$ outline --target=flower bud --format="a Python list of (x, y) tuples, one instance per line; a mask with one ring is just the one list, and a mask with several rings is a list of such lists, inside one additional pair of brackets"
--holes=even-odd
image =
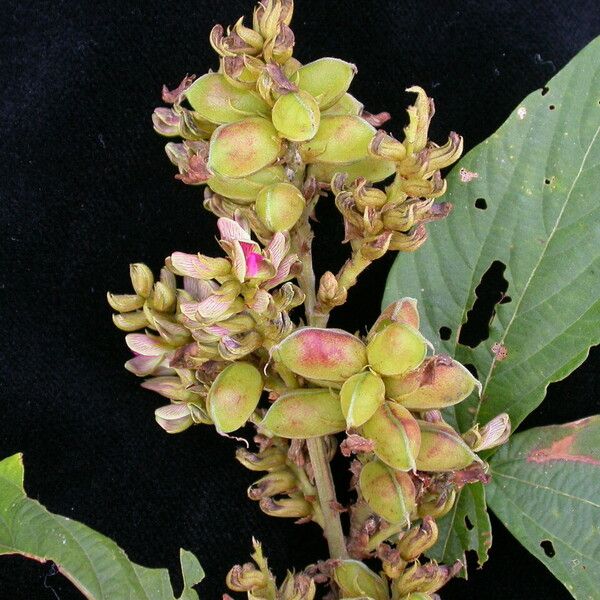
[(151, 293), (154, 282), (154, 278), (152, 272), (149, 267), (142, 263), (135, 263), (130, 265), (130, 276), (133, 287), (137, 295), (147, 298)]
[(107, 300), (110, 306), (115, 310), (119, 312), (130, 312), (142, 308), (144, 302), (144, 298), (136, 294), (128, 294), (118, 295), (107, 292)]
[(365, 464), (360, 472), (359, 485), (360, 491), (363, 497), (373, 511), (390, 523), (409, 523), (411, 513), (414, 509), (416, 504), (416, 490), (409, 474), (399, 471), (395, 471), (378, 461), (372, 461)]
[(176, 294), (174, 289), (164, 284), (163, 282), (159, 281), (154, 286), (151, 301), (153, 308), (160, 312), (166, 312), (170, 310), (174, 307), (176, 300)]
[(292, 228), (296, 223), (302, 214), (306, 205), (303, 195), (294, 185), (287, 183), (277, 183), (272, 185), (262, 188), (256, 197), (255, 209), (258, 216), (262, 223), (272, 232), (286, 231)]
[(406, 149), (402, 143), (383, 131), (384, 130), (379, 130), (369, 143), (368, 150), (370, 154), (376, 157), (396, 162), (402, 161), (406, 155)]
[(383, 233), (371, 239), (365, 241), (360, 247), (360, 254), (368, 260), (372, 261), (381, 258), (388, 251), (392, 234), (389, 232), (383, 232)]
[(332, 307), (338, 306), (345, 303), (347, 296), (347, 292), (346, 288), (342, 286), (340, 287), (337, 279), (333, 273), (327, 270), (321, 277), (317, 294), (318, 301), (325, 306)]
[(226, 177), (238, 178), (248, 176), (273, 163), (280, 152), (281, 142), (271, 122), (261, 117), (253, 117), (218, 127), (211, 137), (208, 162), (208, 167), (211, 171)]
[(178, 376), (170, 376), (162, 376), (150, 378), (142, 383), (141, 387), (155, 392), (169, 399), (177, 401), (189, 401), (197, 397), (193, 393), (187, 390), (186, 387)]
[(496, 447), (505, 443), (509, 438), (511, 431), (511, 426), (510, 417), (505, 413), (501, 413), (490, 421), (481, 429), (476, 425), (464, 434), (463, 438), (473, 451), (478, 452)]
[(196, 113), (202, 118), (216, 124), (232, 123), (249, 116), (267, 113), (268, 108), (264, 101), (256, 94), (234, 86), (228, 82), (223, 74), (217, 73), (208, 73), (195, 81), (185, 92), (185, 96)]
[(434, 423), (423, 421), (418, 421), (421, 432), (421, 445), (416, 461), (417, 469), (422, 471), (437, 472), (454, 471), (464, 469), (475, 461), (482, 462), (479, 458), (469, 447), (453, 428), (444, 423)]
[(434, 562), (430, 562), (423, 565), (416, 562), (410, 567), (396, 580), (394, 584), (401, 594), (410, 594), (418, 592), (426, 594), (432, 594), (445, 585), (450, 578), (455, 575), (462, 566), (462, 564), (459, 560), (454, 566), (440, 565)]
[(181, 432), (190, 427), (193, 423), (193, 421), (188, 406), (185, 404), (172, 404), (155, 409), (155, 418), (158, 424), (168, 433), (172, 434)]
[(405, 534), (400, 540), (397, 546), (401, 556), (405, 561), (410, 562), (414, 561), (422, 554), (435, 545), (438, 537), (438, 527), (434, 520), (431, 516), (425, 516), (420, 526), (414, 527)]
[(300, 151), (306, 162), (321, 162), (343, 164), (365, 159), (368, 155), (368, 145), (375, 132), (374, 128), (358, 116), (340, 115), (322, 116), (319, 128), (315, 136), (309, 141), (303, 144)]
[(298, 84), (301, 90), (305, 91), (315, 98), (322, 109), (326, 109), (334, 105), (347, 91), (353, 78), (357, 71), (356, 66), (336, 58), (325, 57), (305, 65), (298, 70), (299, 79)]
[(412, 410), (423, 411), (434, 409), (441, 409), (459, 403), (469, 396), (476, 387), (481, 391), (481, 384), (463, 365), (447, 356), (435, 356), (426, 360), (424, 364), (420, 367), (415, 377), (418, 381), (418, 387), (407, 395), (393, 397), (404, 406)]
[(433, 519), (440, 519), (453, 509), (456, 499), (456, 491), (453, 489), (450, 490), (439, 495), (432, 495), (426, 496), (418, 503), (418, 517), (425, 518), (430, 515)]
[(263, 389), (263, 381), (260, 371), (250, 363), (238, 362), (227, 366), (216, 378), (210, 389), (207, 400), (209, 414), (219, 432), (229, 433), (238, 429), (244, 425), (257, 406)]
[(281, 468), (286, 464), (287, 456), (283, 451), (275, 447), (271, 447), (257, 454), (250, 452), (244, 448), (239, 448), (236, 452), (236, 458), (243, 466), (252, 471), (270, 471)]
[(318, 105), (314, 98), (305, 91), (299, 90), (299, 91), (286, 94), (281, 96), (274, 104), (271, 115), (273, 124), (281, 135), (289, 140), (298, 142), (308, 140), (314, 137), (318, 129), (320, 121), (320, 110)]
[(273, 165), (260, 170), (253, 174), (243, 178), (230, 178), (215, 174), (208, 179), (208, 184), (213, 191), (227, 198), (239, 201), (243, 204), (249, 204), (253, 202), (260, 191), (263, 187), (284, 181), (285, 177), (284, 168), (280, 165)]
[(279, 591), (280, 596), (282, 600), (314, 600), (316, 593), (316, 585), (314, 579), (304, 573), (293, 574), (288, 572), (286, 578)]
[(405, 91), (417, 93), (417, 99), (414, 106), (412, 106), (408, 109), (409, 119), (409, 124), (404, 130), (406, 138), (405, 145), (409, 153), (417, 153), (423, 150), (427, 144), (429, 125), (434, 113), (433, 99), (428, 98), (424, 90), (418, 86), (412, 86)]
[(363, 371), (352, 376), (344, 382), (340, 392), (340, 397), (341, 409), (346, 421), (347, 427), (352, 428), (360, 426), (367, 422), (383, 403), (385, 399), (385, 387), (383, 382), (379, 376), (370, 371)]
[(112, 315), (112, 319), (115, 326), (120, 330), (130, 332), (138, 330), (148, 326), (149, 324), (144, 311), (133, 311), (135, 312), (122, 313)]
[(226, 577), (226, 584), (231, 591), (242, 592), (249, 592), (256, 589), (266, 587), (269, 581), (267, 576), (262, 572), (256, 568), (254, 564), (250, 563), (242, 565), (235, 565), (229, 572)]
[(213, 258), (198, 254), (188, 254), (180, 252), (174, 252), (166, 261), (167, 266), (176, 274), (197, 279), (207, 280), (228, 275), (231, 269), (229, 261), (223, 258)]
[(389, 596), (386, 583), (382, 578), (370, 569), (361, 561), (350, 559), (338, 561), (333, 570), (333, 577), (335, 581), (340, 588), (344, 598), (368, 598), (374, 600), (388, 600)]
[(309, 517), (312, 513), (312, 505), (299, 495), (292, 497), (285, 497), (276, 499), (269, 497), (260, 499), (259, 505), (262, 511), (268, 515), (276, 517), (291, 518), (304, 518)]
[(383, 191), (373, 187), (365, 185), (365, 180), (363, 179), (361, 183), (354, 192), (354, 196), (356, 203), (356, 207), (361, 211), (363, 211), (369, 207), (370, 208), (380, 209), (388, 202), (387, 195)]
[(374, 442), (374, 453), (385, 463), (395, 469), (403, 471), (415, 470), (415, 459), (419, 452), (421, 437), (419, 426), (416, 420), (408, 410), (396, 403), (386, 401), (364, 425), (362, 431), (363, 435)]
[(294, 491), (297, 487), (298, 483), (292, 471), (288, 469), (282, 469), (270, 473), (264, 476), (252, 484), (247, 491), (248, 497), (253, 500), (259, 500), (265, 497), (269, 497)]
[(419, 366), (423, 361), (426, 355), (427, 349), (427, 342), (418, 331), (409, 325), (395, 322), (390, 324), (372, 337), (367, 346), (367, 352), (369, 363), (373, 369), (382, 375), (389, 376), (397, 376), (407, 372)]
[(345, 331), (338, 329), (325, 329), (313, 327), (306, 327), (297, 330), (282, 341), (273, 350), (273, 356), (277, 362), (281, 362), (294, 373), (312, 379), (343, 382), (352, 375), (362, 370), (367, 365), (367, 355), (365, 346), (359, 338)]
[(297, 439), (318, 437), (343, 431), (346, 427), (346, 423), (340, 407), (340, 402), (337, 394), (329, 390), (315, 388), (313, 389), (301, 389), (291, 390), (281, 395), (269, 409), (260, 425), (264, 429), (278, 436), (290, 439)]

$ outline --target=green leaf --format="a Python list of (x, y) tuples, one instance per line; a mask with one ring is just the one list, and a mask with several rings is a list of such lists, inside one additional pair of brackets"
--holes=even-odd
[[(488, 560), (488, 552), (492, 542), (491, 522), (486, 508), (485, 489), (482, 483), (477, 483), (466, 486), (461, 492), (452, 510), (437, 522), (439, 530), (438, 540), (435, 546), (427, 552), (427, 556), (441, 563), (452, 564), (457, 558), (462, 560), (466, 567), (465, 550), (473, 549), (477, 551), (479, 566), (483, 565)], [(466, 568), (460, 574), (466, 578)]]
[(529, 551), (542, 561), (555, 576), (564, 584), (574, 597), (582, 599), (597, 598), (600, 587), (600, 416), (595, 416), (565, 425), (540, 427), (516, 435), (491, 459), (492, 481), (488, 487), (488, 501), (490, 506), (505, 525)]
[[(598, 37), (548, 83), (547, 87), (528, 96), (496, 133), (465, 156), (449, 176), (447, 198), (455, 207), (448, 219), (430, 225), (430, 239), (416, 254), (400, 253), (389, 275), (383, 306), (406, 295), (418, 299), (422, 332), (442, 351), (475, 368), (483, 385), (481, 400), (473, 393), (469, 399), (446, 411), (447, 420), (465, 432), (475, 421), (483, 424), (501, 412), (508, 412), (514, 428), (541, 403), (550, 383), (564, 378), (586, 359), (590, 346), (599, 343), (600, 293), (600, 224), (597, 191), (600, 181), (600, 41)], [(459, 334), (476, 300), (476, 287), (495, 260), (504, 264), (510, 302), (496, 305), (489, 329), (489, 338), (472, 348), (458, 343)], [(464, 524), (449, 517), (452, 525), (447, 547), (459, 549), (466, 537)], [(499, 343), (508, 353), (501, 361), (493, 349)], [(450, 328), (450, 340), (440, 341), (440, 328)], [(469, 182), (462, 182), (464, 170), (478, 175)], [(477, 501), (481, 513), (483, 499)]]
[[(38, 502), (27, 497), (23, 487), (24, 471), (21, 453), (0, 461), (0, 554), (19, 554), (42, 562), (53, 561), (61, 573), (71, 581), (89, 600), (175, 600), (167, 569), (150, 569), (130, 562), (123, 550), (108, 538), (78, 522), (49, 512)], [(185, 589), (178, 600), (198, 600), (198, 594), (191, 588), (203, 579), (204, 574), (196, 557), (192, 553), (181, 549), (180, 557)]]

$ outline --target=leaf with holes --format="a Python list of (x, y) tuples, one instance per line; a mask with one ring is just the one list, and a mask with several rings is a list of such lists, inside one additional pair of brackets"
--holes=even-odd
[[(448, 514), (437, 522), (439, 530), (438, 541), (427, 553), (429, 557), (441, 563), (451, 564), (458, 557), (463, 557), (465, 549), (476, 549), (478, 556), (479, 565), (483, 565), (488, 559), (488, 551), (492, 543), (491, 523), (486, 508), (485, 489), (482, 483), (475, 483), (464, 488), (457, 499), (453, 508)], [(462, 527), (454, 529), (455, 523), (461, 523)], [(466, 567), (460, 574), (466, 578)]]
[[(86, 598), (96, 600), (175, 600), (167, 569), (149, 569), (131, 562), (122, 550), (110, 539), (78, 522), (49, 512), (40, 503), (27, 497), (23, 487), (24, 471), (21, 453), (0, 461), (0, 554), (18, 554), (41, 562), (52, 561)], [(204, 573), (196, 557), (192, 553), (181, 549), (180, 559), (185, 588), (178, 600), (198, 600), (198, 594), (191, 588), (203, 579)]]
[(488, 487), (488, 501), (491, 508), (506, 526), (528, 550), (545, 564), (548, 568), (567, 588), (575, 598), (586, 599), (597, 598), (600, 587), (600, 415), (561, 426), (539, 427), (516, 435), (491, 459), (492, 481)]
[[(465, 156), (449, 176), (448, 199), (455, 207), (447, 219), (430, 225), (430, 240), (416, 254), (400, 253), (389, 276), (383, 306), (408, 295), (418, 299), (424, 336), (433, 341), (442, 337), (439, 349), (474, 367), (483, 385), (482, 401), (476, 395), (446, 412), (447, 418), (465, 432), (475, 421), (483, 424), (501, 412), (508, 412), (515, 428), (542, 400), (549, 383), (562, 379), (584, 361), (591, 345), (599, 343), (600, 295), (600, 224), (597, 191), (600, 181), (600, 37), (551, 80), (547, 87), (528, 96), (496, 133)], [(490, 278), (501, 281), (503, 276), (506, 281), (491, 300), (486, 289)], [(489, 336), (475, 338), (479, 322), (487, 332), (489, 320)]]

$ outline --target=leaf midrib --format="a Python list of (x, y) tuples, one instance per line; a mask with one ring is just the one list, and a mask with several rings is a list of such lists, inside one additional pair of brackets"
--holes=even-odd
[[(518, 299), (513, 313), (503, 333), (499, 343), (503, 344), (512, 325), (519, 312), (519, 308), (538, 269), (544, 258), (553, 238), (557, 231), (572, 194), (583, 171), (592, 148), (600, 132), (600, 126), (598, 126), (588, 146), (584, 155), (579, 169), (571, 185), (557, 218), (553, 228), (543, 248), (539, 258), (530, 275)], [(486, 389), (492, 376), (493, 370), (497, 360), (497, 355), (493, 356), (482, 387), (482, 391), (476, 405), (476, 410), (473, 416), (472, 425), (477, 422)]]

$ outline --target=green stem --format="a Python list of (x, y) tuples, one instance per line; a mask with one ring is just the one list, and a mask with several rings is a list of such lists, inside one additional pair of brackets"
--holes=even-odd
[(320, 505), (323, 515), (323, 532), (328, 544), (330, 558), (348, 558), (345, 541), (338, 510), (335, 490), (330, 467), (326, 454), (324, 442), (324, 438), (308, 438), (306, 441), (315, 479)]
[[(325, 438), (308, 438), (306, 442), (310, 459), (314, 474), (319, 506), (322, 517), (323, 532), (328, 544), (330, 558), (348, 558), (344, 535), (337, 506), (336, 493), (329, 462), (325, 447)], [(292, 245), (302, 263), (302, 271), (297, 278), (300, 287), (306, 296), (304, 303), (307, 325), (326, 328), (328, 315), (317, 312), (316, 288), (316, 279), (314, 273), (312, 257), (312, 245), (313, 233), (309, 223), (309, 217), (318, 199), (317, 195), (308, 205), (298, 224), (291, 230), (291, 239)]]

